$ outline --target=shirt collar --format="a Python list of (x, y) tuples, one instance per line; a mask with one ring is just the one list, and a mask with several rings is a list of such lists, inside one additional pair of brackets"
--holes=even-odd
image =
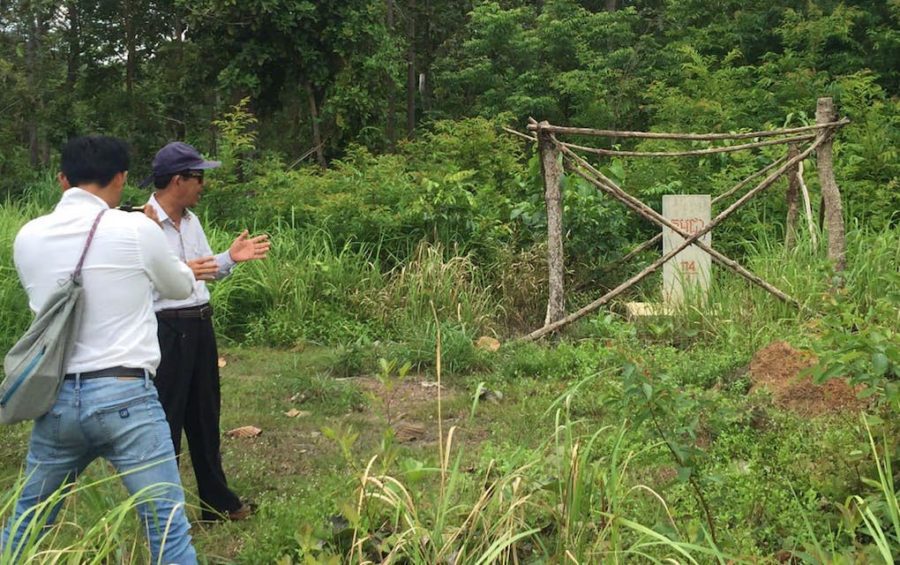
[[(164, 209), (160, 204), (156, 198), (156, 193), (153, 193), (150, 197), (148, 204), (154, 208), (161, 223), (168, 222), (172, 223), (171, 219)], [(185, 209), (182, 220), (190, 220), (192, 214), (189, 210)]]
[(159, 203), (156, 197), (155, 193), (153, 193), (148, 201), (148, 205), (152, 206), (154, 208), (161, 223), (163, 222), (170, 221), (170, 219), (163, 207)]
[(56, 208), (63, 208), (76, 205), (89, 205), (98, 209), (105, 208), (109, 208), (108, 204), (101, 198), (89, 192), (77, 187), (71, 187), (63, 192), (62, 196)]

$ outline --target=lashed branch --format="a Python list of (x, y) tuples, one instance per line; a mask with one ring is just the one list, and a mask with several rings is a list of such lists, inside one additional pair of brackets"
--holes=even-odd
[(708, 141), (732, 139), (747, 139), (761, 137), (768, 137), (794, 134), (844, 126), (851, 121), (846, 118), (832, 122), (794, 128), (738, 133), (720, 133), (694, 134), (676, 133), (623, 131), (568, 127), (550, 125), (540, 126), (533, 118), (529, 118), (528, 130), (535, 131), (542, 128), (557, 134), (567, 134), (621, 138), (667, 139), (678, 140), (691, 140)]
[[(562, 148), (565, 156), (573, 160), (585, 170), (589, 171), (596, 178), (592, 178), (575, 168), (575, 172), (608, 194), (619, 200), (634, 211), (646, 219), (659, 225), (667, 227), (682, 237), (691, 237), (689, 234), (653, 209), (629, 194), (579, 156), (566, 148)], [(728, 258), (699, 239), (695, 245), (709, 254), (713, 260), (749, 280), (784, 301), (798, 304), (797, 301), (746, 269), (736, 262)], [(710, 223), (721, 222), (727, 213), (723, 213)], [(738, 207), (733, 205), (729, 210), (734, 211)], [(775, 174), (773, 181), (779, 177)]]
[(575, 312), (556, 322), (534, 331), (520, 339), (524, 341), (536, 340), (569, 324), (598, 309), (643, 279), (690, 245), (694, 244), (702, 237), (738, 208), (774, 183), (787, 169), (806, 157), (820, 145), (827, 135), (816, 140), (803, 152), (795, 159), (790, 159), (775, 172), (771, 174), (758, 185), (696, 233), (687, 238), (677, 247), (657, 260), (642, 271), (594, 301)]
[(727, 191), (717, 196), (710, 201), (713, 205), (729, 197), (740, 190), (751, 182), (774, 168), (783, 164), (788, 157), (785, 155), (761, 169), (756, 171), (744, 179)]
[(608, 271), (618, 264), (626, 263), (636, 256), (659, 243), (662, 238), (662, 232), (658, 233), (650, 239), (645, 241), (636, 247), (624, 256), (611, 262), (604, 267), (604, 271)]
[[(711, 203), (714, 204), (727, 198), (735, 193), (757, 178), (783, 163), (787, 158), (787, 156), (783, 156), (761, 169), (756, 171), (722, 194), (712, 199)], [(631, 252), (607, 265), (604, 269), (606, 271), (617, 265), (627, 262), (644, 251), (656, 245), (663, 237), (661, 232), (634, 248)]]
[(532, 136), (527, 134), (522, 133), (516, 130), (503, 126), (501, 129), (508, 133), (519, 137), (532, 142), (537, 142), (536, 136)]
[(696, 156), (723, 153), (728, 153), (786, 143), (794, 143), (812, 140), (816, 135), (805, 135), (781, 139), (763, 141), (730, 146), (709, 148), (696, 150), (678, 151), (634, 151), (612, 150), (589, 147), (568, 143), (561, 143), (561, 145), (569, 148), (604, 156), (656, 157), (669, 157)]

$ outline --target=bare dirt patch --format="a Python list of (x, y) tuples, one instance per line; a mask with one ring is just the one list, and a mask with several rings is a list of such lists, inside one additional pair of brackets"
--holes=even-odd
[(354, 384), (371, 397), (369, 420), (378, 426), (388, 425), (394, 429), (396, 440), (402, 443), (430, 443), (438, 440), (436, 410), (439, 390), (442, 402), (449, 402), (458, 395), (446, 386), (438, 387), (438, 383), (420, 376), (410, 376), (387, 387), (376, 378), (360, 377), (351, 379)]
[(817, 358), (811, 353), (797, 350), (784, 341), (774, 342), (757, 352), (751, 361), (749, 369), (750, 377), (753, 383), (751, 392), (762, 389), (768, 391), (772, 396), (774, 403), (781, 408), (805, 416), (819, 416), (844, 412), (857, 412), (865, 409), (867, 402), (856, 397), (862, 387), (850, 385), (845, 379), (835, 378), (820, 384), (814, 383), (810, 376), (801, 376), (800, 372), (817, 364)]
[[(351, 382), (357, 385), (365, 392), (369, 393), (378, 399), (387, 400), (398, 413), (408, 413), (415, 412), (424, 405), (429, 406), (438, 401), (438, 383), (421, 377), (409, 377), (395, 384), (390, 391), (377, 379), (369, 377), (353, 378)], [(442, 385), (440, 389), (442, 401), (450, 400), (455, 397), (455, 393), (446, 386)]]

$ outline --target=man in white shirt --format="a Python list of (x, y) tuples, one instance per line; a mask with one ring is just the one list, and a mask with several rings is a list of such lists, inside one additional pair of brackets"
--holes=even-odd
[(248, 517), (253, 510), (228, 487), (221, 460), (220, 437), (220, 379), (210, 297), (205, 281), (228, 276), (236, 263), (265, 258), (270, 246), (266, 235), (250, 237), (246, 230), (237, 237), (227, 251), (214, 256), (198, 218), (189, 209), (198, 203), (203, 187), (204, 171), (221, 165), (218, 161), (206, 161), (195, 148), (183, 142), (171, 142), (158, 152), (153, 161), (152, 178), (156, 191), (147, 204), (158, 218), (170, 247), (192, 270), (196, 279), (190, 296), (178, 301), (159, 296), (154, 305), (159, 324), (158, 334), (162, 357), (156, 381), (171, 430), (176, 453), (180, 454), (182, 430), (187, 438), (204, 521), (224, 519), (239, 520)]
[(49, 412), (34, 422), (27, 459), (26, 482), (0, 541), (0, 561), (16, 561), (36, 526), (52, 523), (62, 504), (47, 509), (42, 503), (63, 485), (74, 481), (94, 459), (101, 456), (113, 464), (130, 493), (138, 495), (138, 511), (149, 540), (152, 563), (196, 564), (197, 560), (184, 510), (184, 496), (165, 417), (151, 378), (161, 360), (152, 301), (154, 293), (173, 299), (188, 297), (193, 287), (193, 273), (169, 249), (162, 230), (147, 217), (112, 209), (119, 204), (130, 160), (125, 142), (111, 137), (96, 136), (73, 139), (62, 149), (60, 183), (64, 192), (55, 210), (24, 225), (14, 242), (14, 261), (31, 309), (36, 313), (61, 281), (72, 275), (94, 220), (103, 212), (82, 269), (83, 313), (58, 399)]

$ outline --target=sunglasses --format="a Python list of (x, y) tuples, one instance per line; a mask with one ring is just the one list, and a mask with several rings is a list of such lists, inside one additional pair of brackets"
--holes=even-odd
[(197, 179), (199, 183), (203, 183), (204, 179), (204, 171), (187, 171), (185, 172), (179, 173), (179, 176), (186, 179), (190, 178)]

